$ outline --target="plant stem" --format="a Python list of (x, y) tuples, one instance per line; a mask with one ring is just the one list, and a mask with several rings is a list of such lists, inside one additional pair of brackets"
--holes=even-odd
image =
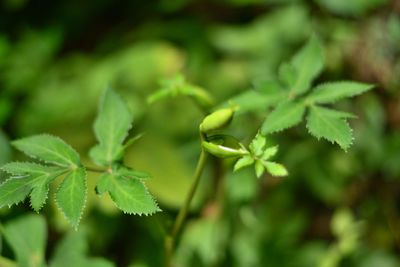
[(198, 187), (201, 175), (204, 169), (208, 153), (203, 149), (202, 149), (197, 165), (194, 176), (194, 180), (187, 196), (184, 204), (179, 211), (178, 215), (175, 220), (170, 235), (167, 235), (165, 239), (165, 267), (172, 267), (172, 256), (176, 240), (177, 237), (182, 227), (187, 215), (189, 211), (190, 205), (193, 198)]
[(107, 172), (107, 170), (105, 169), (99, 169), (91, 167), (85, 166), (84, 166), (86, 170), (91, 172), (102, 173)]

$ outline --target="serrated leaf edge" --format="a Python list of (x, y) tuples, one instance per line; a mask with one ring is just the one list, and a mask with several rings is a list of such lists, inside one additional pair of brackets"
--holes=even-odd
[[(59, 204), (56, 196), (61, 187), (61, 186), (64, 181), (59, 185), (55, 193), (54, 194), (54, 200), (58, 209), (60, 210), (63, 215), (66, 221), (73, 226), (73, 227), (76, 231), (78, 227), (83, 216), (84, 211), (86, 207), (87, 199), (88, 188), (87, 187), (87, 171), (85, 167), (83, 166), (78, 167), (84, 169), (85, 175), (85, 192), (84, 197), (85, 195), (84, 202), (84, 203), (81, 209), (78, 220), (77, 219), (76, 225), (68, 218), (64, 211)], [(65, 174), (66, 176), (72, 172), (72, 171)]]
[(351, 133), (351, 141), (347, 147), (343, 147), (336, 141), (330, 140), (325, 137), (321, 136), (318, 136), (312, 133), (309, 127), (308, 123), (309, 117), (311, 115), (307, 114), (306, 118), (307, 124), (306, 122), (306, 127), (309, 134), (320, 140), (321, 138), (331, 143), (331, 144), (335, 144), (336, 143), (342, 149), (346, 152), (347, 152), (347, 149), (351, 147), (354, 143), (353, 144), (354, 139), (353, 130), (347, 120), (342, 118), (343, 119), (339, 118), (338, 119), (343, 121), (349, 128)]
[(140, 179), (134, 178), (128, 178), (131, 179), (135, 179), (141, 183), (144, 187), (146, 195), (150, 197), (154, 203), (156, 209), (152, 212), (145, 212), (141, 213), (135, 212), (128, 212), (122, 209), (114, 199), (108, 190), (107, 191), (108, 194), (117, 208), (123, 212), (125, 214), (129, 214), (141, 216), (143, 215), (146, 216), (150, 216), (158, 212), (162, 211), (158, 203), (151, 193), (149, 192), (148, 188), (144, 182)]
[(40, 211), (44, 206), (47, 202), (48, 198), (49, 200), (50, 183), (46, 185), (48, 186), (47, 187), (46, 196), (41, 206), (36, 209), (33, 207), (32, 202), (32, 198), (31, 196), (33, 189), (30, 191), (29, 195), (29, 199), (30, 207), (37, 213), (41, 212)]
[[(32, 189), (30, 189), (30, 191), (26, 194), (25, 198), (18, 202), (11, 204), (12, 205), (7, 205), (9, 208), (13, 206), (13, 205), (17, 205), (25, 201), (26, 199), (29, 195)], [(9, 178), (5, 180), (1, 183), (0, 182), (0, 186), (1, 186), (5, 183), (11, 180), (15, 180), (15, 178), (11, 177), (9, 177)], [(5, 206), (0, 206), (0, 208), (4, 207)]]
[[(43, 134), (40, 134), (24, 137), (21, 138), (13, 141), (11, 143), (16, 149), (22, 152), (29, 157), (45, 163), (52, 164), (57, 166), (66, 167), (77, 166), (79, 165), (81, 160), (80, 157), (79, 153), (70, 145), (61, 138), (57, 136), (45, 133), (41, 133)], [(78, 162), (76, 163), (73, 162), (68, 159), (67, 161), (68, 161), (72, 164), (68, 165), (60, 164), (59, 162), (44, 160), (36, 156), (28, 154), (24, 151), (16, 147), (16, 145), (14, 145), (14, 143), (20, 140), (33, 137), (37, 137), (35, 136), (44, 136), (57, 139), (63, 143), (67, 146), (73, 151), (75, 152), (78, 157)]]
[[(330, 81), (322, 83), (319, 84), (313, 87), (307, 97), (312, 97), (312, 95), (313, 93), (318, 91), (319, 90), (318, 87), (321, 86), (333, 84), (338, 83), (345, 83), (360, 84), (365, 85), (369, 88), (365, 89), (365, 91), (361, 91), (350, 96), (343, 97), (339, 97), (333, 98), (328, 102), (321, 102), (321, 104), (324, 104), (333, 103), (343, 98), (350, 98), (355, 97), (364, 93), (374, 88), (376, 86), (372, 84), (364, 84), (359, 82), (346, 80), (339, 80), (337, 81)], [(317, 100), (315, 103), (319, 103)]]

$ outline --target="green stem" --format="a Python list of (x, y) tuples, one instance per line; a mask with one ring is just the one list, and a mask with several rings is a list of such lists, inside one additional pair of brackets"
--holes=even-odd
[(105, 169), (99, 169), (87, 166), (84, 166), (86, 170), (91, 172), (102, 173), (107, 172), (107, 170)]
[(202, 149), (197, 165), (196, 170), (194, 176), (194, 180), (192, 184), (189, 192), (187, 196), (184, 204), (179, 211), (178, 215), (176, 218), (172, 228), (171, 234), (166, 236), (165, 241), (165, 267), (172, 267), (172, 256), (177, 236), (178, 236), (183, 225), (187, 215), (189, 211), (190, 205), (193, 198), (198, 187), (201, 176), (204, 169), (207, 158), (208, 153), (203, 149)]

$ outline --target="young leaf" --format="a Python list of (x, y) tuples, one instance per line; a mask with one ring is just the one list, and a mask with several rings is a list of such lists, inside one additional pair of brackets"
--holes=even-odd
[(23, 267), (41, 267), (45, 266), (45, 246), (47, 237), (46, 224), (43, 217), (36, 215), (27, 215), (14, 220), (4, 226), (4, 234), (5, 238), (16, 255), (18, 266)]
[(285, 167), (281, 164), (273, 162), (265, 162), (264, 164), (269, 173), (274, 176), (287, 176), (288, 174), (288, 172)]
[(80, 164), (80, 158), (78, 153), (60, 138), (45, 134), (37, 135), (20, 139), (12, 142), (15, 147), (29, 156), (42, 160), (46, 162), (65, 167), (76, 166)]
[(236, 162), (234, 166), (234, 171), (237, 171), (254, 163), (254, 159), (249, 155), (245, 155)]
[(302, 94), (309, 90), (312, 82), (320, 73), (323, 69), (324, 63), (323, 51), (319, 41), (316, 36), (312, 36), (304, 47), (295, 55), (290, 63), (293, 67), (296, 75), (296, 79), (291, 89), (291, 93), (298, 95)]
[(133, 121), (132, 115), (124, 101), (112, 89), (107, 89), (101, 102), (98, 116), (94, 124), (94, 129), (99, 145), (95, 146), (90, 152), (90, 155), (93, 160), (100, 165), (105, 166), (110, 165), (111, 163), (120, 159), (123, 148), (122, 143), (126, 137)]
[(318, 138), (324, 138), (332, 142), (336, 142), (342, 149), (347, 150), (352, 143), (352, 131), (348, 124), (342, 117), (342, 113), (322, 107), (312, 106), (310, 109), (307, 119), (307, 127), (310, 133)]
[(109, 193), (116, 206), (124, 212), (129, 214), (148, 215), (152, 214), (156, 212), (160, 211), (159, 207), (150, 194), (142, 181), (138, 179), (125, 177), (118, 172), (118, 169), (114, 169), (112, 173), (103, 174), (100, 178), (96, 188), (97, 192), (101, 194), (105, 192)]
[(301, 122), (305, 111), (305, 106), (303, 103), (291, 102), (284, 102), (271, 112), (267, 117), (262, 126), (261, 131), (264, 134), (266, 134), (280, 131), (290, 127), (293, 127)]
[(255, 171), (257, 178), (260, 178), (264, 172), (265, 168), (264, 170), (264, 166), (262, 162), (260, 161), (256, 161), (255, 166)]
[(274, 147), (270, 147), (266, 149), (265, 149), (262, 155), (262, 160), (267, 160), (274, 156), (275, 156), (278, 151), (278, 146), (272, 146)]
[(264, 150), (264, 148), (266, 144), (266, 140), (265, 136), (264, 136), (259, 133), (257, 133), (257, 134), (250, 144), (249, 147), (249, 148), (253, 154), (257, 156), (261, 156)]
[(65, 216), (70, 223), (76, 228), (78, 225), (82, 215), (86, 200), (87, 187), (86, 182), (86, 173), (85, 168), (81, 167), (74, 170), (67, 175), (56, 193), (56, 201), (58, 206)]
[(323, 104), (328, 103), (332, 103), (343, 98), (356, 96), (369, 90), (373, 88), (373, 85), (349, 81), (341, 81), (339, 82), (334, 82), (326, 83), (318, 85), (308, 97), (308, 100), (314, 103), (321, 103)]
[(22, 178), (20, 179), (9, 179), (4, 182), (0, 185), (0, 207), (2, 207), (6, 205), (11, 206), (11, 205), (16, 204), (22, 201), (26, 198), (29, 193), (31, 189), (28, 183), (32, 179), (30, 178)]

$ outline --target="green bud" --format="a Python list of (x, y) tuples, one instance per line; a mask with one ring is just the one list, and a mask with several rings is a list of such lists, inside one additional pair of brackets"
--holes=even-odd
[(209, 153), (215, 156), (222, 158), (235, 157), (239, 157), (248, 154), (248, 151), (247, 151), (243, 149), (235, 149), (228, 147), (208, 142), (204, 141), (202, 143), (203, 148)]
[(204, 133), (206, 133), (226, 127), (231, 121), (234, 113), (234, 110), (231, 108), (224, 108), (216, 111), (205, 117), (203, 121), (200, 125), (200, 131)]

